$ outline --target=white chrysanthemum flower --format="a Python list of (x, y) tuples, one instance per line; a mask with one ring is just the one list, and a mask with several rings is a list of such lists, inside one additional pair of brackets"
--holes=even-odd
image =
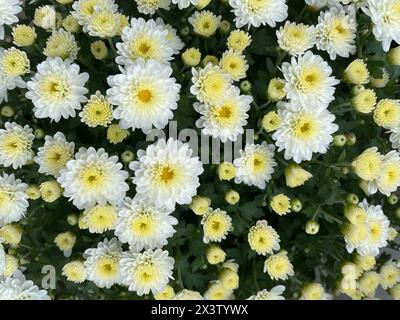
[(19, 271), (17, 271), (10, 277), (0, 280), (0, 300), (51, 300), (46, 290), (41, 290), (31, 281), (26, 279), (24, 275)]
[(73, 158), (75, 145), (74, 142), (68, 142), (65, 137), (63, 133), (58, 132), (53, 136), (46, 136), (44, 146), (38, 148), (38, 152), (34, 160), (35, 162), (39, 164), (39, 173), (43, 173), (51, 175), (58, 177), (61, 170), (65, 168), (67, 161)]
[(184, 44), (178, 35), (176, 29), (171, 26), (172, 25), (166, 24), (165, 24), (163, 20), (161, 18), (157, 18), (156, 20), (156, 24), (168, 31), (166, 38), (167, 41), (174, 52), (174, 54), (178, 54), (183, 47), (184, 47)]
[(274, 172), (274, 168), (277, 164), (274, 158), (275, 145), (268, 145), (265, 141), (261, 144), (246, 144), (245, 149), (240, 151), (240, 158), (235, 159), (233, 163), (237, 169), (235, 180), (235, 183), (244, 183), (250, 186), (256, 186), (261, 189), (265, 189), (267, 183), (271, 178), (272, 173)]
[[(346, 5), (353, 5), (356, 9), (357, 10), (367, 5), (367, 0), (341, 0), (342, 3)], [(334, 0), (330, 0), (333, 1), (335, 1)], [(339, 0), (336, 0), (337, 1)]]
[(348, 58), (350, 55), (354, 55), (356, 51), (356, 45), (355, 41), (357, 29), (357, 24), (355, 10), (353, 6), (349, 6), (344, 8), (336, 8), (334, 7), (320, 14), (316, 28), (317, 40), (316, 45), (319, 50), (327, 51), (331, 59), (335, 60), (337, 56)]
[(7, 167), (11, 166), (15, 169), (17, 169), (28, 163), (32, 159), (34, 154), (32, 150), (32, 145), (34, 138), (33, 131), (27, 124), (23, 127), (14, 122), (6, 122), (4, 125), (5, 129), (0, 129), (0, 165)]
[(270, 290), (264, 289), (256, 293), (258, 294), (251, 296), (246, 300), (285, 300), (285, 296), (284, 298), (283, 293), (286, 289), (284, 285), (279, 285), (274, 287)]
[(312, 110), (319, 108), (326, 108), (334, 98), (335, 87), (340, 81), (331, 76), (332, 70), (330, 66), (319, 55), (314, 55), (311, 51), (307, 51), (304, 55), (297, 58), (293, 57), (292, 56), (291, 63), (285, 62), (282, 65), (282, 71), (286, 81), (285, 88), (288, 99), (292, 100), (293, 105), (298, 107), (303, 106), (309, 108)]
[(88, 149), (81, 147), (75, 156), (75, 159), (67, 161), (65, 169), (61, 170), (60, 176), (57, 180), (64, 189), (64, 196), (68, 198), (78, 209), (87, 209), (97, 204), (105, 205), (107, 202), (114, 206), (120, 205), (125, 197), (126, 192), (129, 188), (125, 181), (128, 177), (128, 173), (122, 169), (122, 164), (118, 162), (118, 156), (109, 156), (102, 147), (96, 151), (92, 146)]
[(297, 163), (304, 161), (311, 161), (313, 153), (326, 153), (330, 144), (333, 140), (332, 134), (340, 128), (334, 122), (335, 116), (326, 109), (318, 108), (314, 109), (302, 107), (298, 108), (294, 107), (292, 103), (280, 102), (278, 105), (278, 114), (282, 121), (279, 127), (272, 136), (274, 140), (279, 152), (284, 150), (284, 158), (287, 160), (292, 159)]
[(204, 102), (210, 104), (217, 104), (221, 103), (227, 92), (232, 86), (232, 79), (229, 74), (222, 70), (219, 66), (215, 66), (209, 63), (202, 69), (192, 68), (192, 78), (191, 80), (193, 84), (190, 88), (191, 94), (195, 95), (200, 102)]
[(73, 61), (77, 59), (78, 53), (80, 49), (77, 43), (73, 34), (61, 28), (61, 29), (57, 30), (53, 30), (52, 35), (48, 38), (46, 42), (46, 46), (43, 50), (43, 54), (50, 58), (54, 58), (59, 57), (65, 60)]
[(288, 7), (286, 4), (286, 0), (229, 0), (229, 4), (232, 8), (232, 11), (235, 15), (234, 22), (236, 23), (236, 27), (239, 28), (248, 25), (248, 27), (252, 26), (256, 27), (268, 25), (271, 27), (275, 27), (277, 23), (284, 21), (288, 15)]
[(174, 217), (170, 215), (171, 211), (154, 207), (154, 206), (148, 204), (144, 201), (129, 198), (126, 198), (122, 207), (118, 213), (118, 219), (116, 225), (115, 234), (122, 243), (129, 243), (131, 250), (138, 252), (144, 249), (153, 249), (160, 248), (168, 243), (167, 239), (173, 236), (175, 230), (173, 226), (177, 224), (178, 220)]
[(49, 118), (57, 122), (62, 118), (76, 117), (76, 110), (81, 110), (81, 103), (86, 102), (87, 98), (85, 96), (88, 92), (85, 85), (89, 78), (89, 73), (80, 73), (80, 67), (76, 64), (72, 64), (68, 61), (64, 61), (58, 57), (56, 58), (48, 58), (37, 66), (37, 72), (33, 78), (27, 84), (28, 91), (25, 96), (31, 100), (34, 106), (33, 110), (36, 118)]
[(146, 21), (142, 18), (131, 18), (131, 26), (124, 28), (121, 38), (123, 41), (116, 44), (117, 52), (116, 62), (121, 65), (128, 65), (139, 58), (145, 59), (146, 61), (152, 59), (164, 64), (173, 59), (174, 50), (168, 40), (168, 31), (165, 27), (158, 24), (152, 19)]
[(190, 4), (195, 5), (197, 5), (198, 4), (200, 0), (172, 0), (173, 5), (174, 4), (177, 4), (179, 9), (183, 9), (189, 7)]
[(391, 151), (383, 157), (381, 166), (380, 166), (378, 175), (375, 180), (368, 182), (368, 192), (371, 194), (375, 194), (378, 190), (383, 194), (390, 196), (391, 193), (396, 191), (400, 185), (400, 154), (396, 151)]
[(390, 133), (390, 137), (389, 139), (392, 145), (392, 148), (395, 148), (399, 150), (400, 152), (400, 127), (396, 127), (390, 130), (391, 135)]
[(109, 240), (105, 237), (104, 241), (98, 243), (97, 248), (91, 248), (86, 250), (83, 255), (86, 260), (85, 260), (84, 264), (88, 280), (92, 281), (99, 287), (108, 289), (119, 281), (121, 273), (120, 272), (120, 262), (122, 255), (122, 249), (121, 244), (115, 237)]
[(153, 126), (159, 129), (163, 129), (173, 117), (173, 112), (177, 107), (177, 102), (179, 99), (180, 86), (172, 76), (172, 69), (169, 65), (165, 65), (153, 60), (147, 61), (140, 59), (130, 65), (125, 69), (121, 69), (122, 73), (114, 76), (109, 76), (107, 80), (111, 88), (107, 90), (107, 95), (111, 104), (118, 106), (113, 111), (114, 118), (120, 120), (120, 126), (125, 129), (130, 128), (134, 129), (138, 128), (142, 129), (144, 133), (148, 133)]
[(126, 252), (124, 253), (120, 263), (121, 267), (121, 283), (127, 286), (129, 291), (135, 291), (140, 296), (147, 294), (151, 291), (154, 295), (164, 290), (170, 279), (174, 279), (172, 275), (174, 266), (174, 259), (168, 255), (168, 252), (160, 249), (153, 250), (149, 249), (141, 253)]
[(387, 246), (387, 241), (389, 233), (389, 228), (390, 222), (383, 212), (381, 205), (370, 205), (365, 198), (359, 205), (363, 209), (367, 212), (367, 217), (365, 223), (367, 228), (367, 232), (366, 237), (356, 244), (349, 242), (345, 237), (346, 243), (346, 248), (349, 253), (353, 252), (355, 248), (359, 254), (363, 256), (377, 256), (379, 253), (379, 249)]
[[(18, 87), (21, 88), (26, 88), (26, 81), (22, 80), (21, 76), (14, 77), (6, 75), (0, 68), (0, 103), (4, 102), (3, 101), (7, 102), (8, 100), (8, 91), (14, 90), (14, 89)], [(1, 47), (0, 49), (0, 54), (4, 51)]]
[(236, 141), (239, 134), (243, 134), (245, 125), (247, 124), (248, 115), (247, 113), (250, 109), (250, 105), (253, 99), (250, 95), (241, 95), (238, 88), (232, 86), (227, 92), (220, 104), (215, 105), (203, 104), (195, 102), (193, 106), (196, 111), (202, 115), (196, 122), (196, 126), (202, 129), (202, 133), (206, 135), (210, 135), (214, 138), (220, 138), (222, 142), (226, 142), (227, 140)]
[(198, 157), (193, 157), (193, 151), (189, 148), (189, 144), (171, 138), (167, 141), (164, 139), (160, 139), (155, 143), (148, 146), (146, 150), (138, 150), (138, 161), (134, 161), (129, 164), (129, 168), (134, 171), (133, 183), (136, 185), (137, 198), (149, 201), (159, 207), (165, 207), (170, 210), (175, 208), (175, 204), (188, 204), (192, 202), (192, 197), (197, 194), (197, 189), (200, 185), (198, 176), (203, 172), (203, 167)]
[(367, 6), (362, 8), (362, 9), (367, 15), (371, 17), (372, 22), (374, 23), (373, 32), (377, 40), (382, 42), (383, 50), (387, 52), (390, 48), (392, 40), (400, 44), (400, 2), (397, 0), (367, 0)]
[(280, 29), (276, 31), (277, 39), (280, 48), (290, 54), (295, 56), (303, 54), (314, 46), (316, 41), (316, 37), (315, 30), (314, 26), (311, 26), (300, 23), (300, 24), (293, 22), (286, 21), (285, 25), (280, 27)]
[(6, 270), (6, 256), (5, 252), (3, 248), (3, 246), (0, 242), (0, 280), (3, 277)]
[(11, 222), (15, 222), (21, 220), (29, 206), (28, 197), (25, 192), (28, 185), (24, 183), (19, 179), (15, 179), (15, 175), (11, 174), (4, 173), (0, 178), (0, 226), (4, 225)]
[(72, 5), (72, 9), (71, 13), (73, 17), (80, 25), (84, 26), (89, 24), (91, 18), (96, 11), (108, 11), (113, 13), (117, 12), (118, 8), (118, 4), (115, 4), (114, 0), (77, 0)]
[(18, 22), (18, 20), (19, 20), (17, 16), (22, 10), (21, 4), (22, 4), (20, 0), (0, 0), (0, 40), (3, 40), (5, 35), (4, 30), (4, 25), (11, 25)]
[(327, 6), (328, 7), (339, 7), (340, 5), (341, 0), (305, 0), (305, 3), (319, 10), (320, 9)]
[(137, 7), (138, 12), (148, 15), (154, 15), (157, 10), (160, 9), (169, 10), (170, 8), (171, 0), (135, 0)]

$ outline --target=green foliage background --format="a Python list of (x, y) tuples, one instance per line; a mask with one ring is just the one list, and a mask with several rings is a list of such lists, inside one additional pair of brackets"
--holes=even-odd
[[(234, 229), (221, 246), (227, 253), (227, 259), (234, 259), (239, 264), (240, 288), (234, 292), (237, 298), (246, 298), (260, 289), (269, 288), (277, 284), (262, 272), (264, 259), (251, 251), (247, 241), (247, 231), (258, 219), (266, 219), (277, 231), (281, 238), (281, 247), (287, 250), (296, 274), (283, 284), (287, 286), (286, 297), (298, 292), (304, 282), (315, 280), (315, 270), (320, 271), (322, 282), (329, 291), (334, 290), (340, 271), (340, 263), (352, 258), (346, 251), (340, 228), (343, 222), (343, 207), (346, 193), (356, 193), (361, 200), (366, 196), (358, 186), (358, 178), (352, 173), (345, 174), (343, 170), (352, 159), (368, 147), (377, 146), (383, 154), (391, 149), (386, 132), (374, 124), (371, 115), (362, 115), (352, 111), (350, 104), (351, 88), (343, 82), (337, 86), (336, 99), (328, 109), (336, 115), (336, 123), (340, 126), (339, 133), (354, 132), (358, 140), (355, 145), (342, 148), (333, 147), (324, 155), (315, 155), (312, 161), (301, 164), (315, 177), (302, 187), (294, 189), (286, 187), (283, 170), (287, 164), (282, 153), (276, 153), (278, 165), (266, 190), (219, 181), (215, 165), (205, 165), (198, 194), (211, 197), (212, 207), (226, 210), (233, 219)], [(136, 295), (115, 284), (111, 289), (98, 289), (90, 280), (78, 285), (68, 282), (61, 274), (62, 266), (73, 259), (81, 257), (85, 249), (96, 246), (104, 237), (112, 238), (112, 231), (102, 235), (91, 234), (67, 223), (67, 215), (78, 211), (64, 197), (52, 204), (39, 200), (31, 201), (27, 216), (21, 222), (24, 226), (22, 242), (15, 250), (27, 263), (26, 277), (40, 285), (42, 277), (41, 270), (44, 265), (54, 265), (57, 271), (57, 288), (49, 292), (57, 299), (73, 298), (80, 299), (137, 299)], [(183, 287), (204, 293), (209, 281), (217, 279), (217, 267), (209, 265), (206, 261), (200, 219), (186, 206), (178, 206), (173, 214), (179, 221), (176, 232), (166, 248), (176, 260), (174, 276), (177, 281), (170, 283), (178, 290)], [(268, 27), (250, 28), (253, 44), (244, 52), (250, 65), (247, 78), (253, 85), (251, 93), (254, 99), (247, 127), (258, 130), (257, 142), (267, 141), (273, 143), (270, 135), (259, 129), (262, 116), (276, 106), (272, 104), (266, 105), (266, 88), (270, 79), (281, 75), (279, 68), (282, 61), (289, 61), (290, 57), (284, 55), (278, 48), (274, 29)], [(136, 151), (146, 146), (145, 137), (141, 132), (135, 131), (122, 143), (115, 146), (106, 141), (106, 128), (89, 128), (80, 122), (79, 116), (52, 124), (48, 119), (38, 120), (33, 118), (32, 104), (24, 97), (26, 89), (15, 89), (9, 96), (9, 104), (15, 106), (17, 111), (15, 122), (43, 129), (48, 136), (60, 131), (64, 133), (68, 141), (74, 141), (77, 149), (82, 146), (104, 147), (109, 154), (119, 155), (126, 150)], [(385, 67), (390, 75), (390, 83), (383, 89), (377, 89), (378, 98), (400, 98), (400, 68), (389, 65), (380, 43), (374, 39), (370, 18), (358, 11), (357, 57), (365, 59), (372, 75), (379, 78), (382, 74), (381, 67)], [(161, 10), (154, 15), (154, 19), (159, 16), (176, 29), (186, 46), (199, 48), (203, 57), (208, 54), (220, 57), (226, 49), (226, 35), (219, 33), (205, 40), (195, 35), (187, 21), (194, 7), (180, 11), (176, 9), (169, 11)], [(103, 61), (95, 60), (90, 51), (90, 43), (97, 40), (82, 32), (74, 35), (81, 49), (77, 61), (83, 70), (90, 74), (88, 85), (91, 94), (98, 90), (105, 94), (107, 76), (118, 73), (114, 51), (108, 42), (109, 56)], [(198, 117), (192, 106), (195, 99), (189, 92), (191, 71), (183, 66), (179, 56), (172, 63), (173, 75), (182, 86), (179, 106), (175, 113), (178, 129), (193, 128)], [(289, 197), (301, 199), (304, 210), (281, 217), (273, 213), (265, 203), (270, 196), (279, 193), (286, 193)], [(289, 21), (317, 24), (318, 13), (305, 10), (304, 0), (289, 0)], [(42, 53), (49, 33), (37, 27), (38, 37), (35, 45), (25, 49), (29, 56), (33, 70), (46, 58)], [(77, 235), (77, 241), (70, 258), (66, 258), (53, 242), (56, 234), (71, 230)], [(38, 173), (38, 164), (32, 164), (14, 172), (17, 176), (28, 184), (38, 184), (50, 178)], [(53, 1), (38, 0), (34, 5), (25, 5), (25, 17), (19, 23), (28, 23), (33, 20), (34, 11), (39, 5), (53, 4), (64, 17), (69, 14), (72, 5), (62, 6)], [(394, 225), (398, 227), (399, 220), (394, 213), (396, 207), (388, 204), (384, 196), (378, 194), (369, 198), (370, 203), (383, 205), (384, 211)], [(312, 49), (331, 65), (336, 78), (341, 79), (343, 71), (353, 58), (331, 61), (326, 53)], [(233, 15), (230, 11), (230, 7), (214, 0), (207, 8), (230, 22), (233, 30)], [(135, 2), (118, 0), (119, 11), (131, 17), (144, 16), (137, 12)], [(242, 195), (239, 204), (234, 206), (226, 204), (223, 193), (232, 187)], [(305, 222), (313, 217), (321, 225), (319, 234), (313, 236), (307, 235), (304, 231)], [(43, 145), (43, 140), (35, 139), (34, 150)], [(134, 187), (130, 181), (129, 197), (134, 195)], [(10, 47), (12, 43), (1, 41), (1, 47)], [(181, 35), (185, 28), (191, 29), (189, 35)], [(113, 43), (118, 43), (120, 39), (114, 38)], [(7, 119), (2, 117), (2, 126)]]

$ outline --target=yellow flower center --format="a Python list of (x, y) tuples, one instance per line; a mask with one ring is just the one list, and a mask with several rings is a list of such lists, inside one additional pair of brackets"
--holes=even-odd
[(135, 277), (138, 282), (143, 285), (147, 285), (158, 281), (159, 277), (159, 273), (157, 268), (149, 261), (139, 266), (138, 266), (135, 271), (136, 277)]
[(4, 188), (4, 187), (0, 189), (0, 208), (4, 208), (10, 204), (13, 199), (12, 194), (12, 193), (8, 188)]
[(62, 101), (66, 98), (69, 93), (69, 89), (70, 89), (68, 85), (62, 77), (58, 75), (50, 75), (43, 79), (39, 86), (39, 89), (43, 97), (47, 100), (58, 102)]
[(321, 83), (322, 77), (321, 70), (315, 67), (310, 66), (301, 72), (298, 79), (297, 78), (296, 86), (297, 90), (298, 90), (304, 93), (309, 92), (316, 89), (319, 85), (320, 81)]
[(136, 59), (141, 57), (142, 58), (146, 60), (152, 59), (156, 59), (155, 58), (157, 54), (157, 49), (158, 49), (154, 40), (149, 37), (145, 34), (141, 34), (143, 35), (138, 35), (136, 39), (135, 39), (130, 43), (129, 54), (131, 59)]
[(60, 145), (55, 145), (51, 147), (50, 147), (47, 152), (44, 158), (44, 161), (45, 165), (50, 171), (57, 172), (65, 166), (66, 162), (70, 159), (72, 155), (70, 153), (67, 149)]
[(314, 137), (316, 133), (316, 125), (314, 119), (310, 116), (302, 116), (292, 123), (292, 133), (295, 137), (303, 139), (309, 139)]
[(141, 214), (137, 216), (131, 221), (130, 226), (131, 233), (142, 237), (153, 235), (156, 229), (156, 227), (155, 222), (153, 218), (150, 214), (146, 212), (142, 212)]
[(102, 257), (97, 261), (96, 266), (96, 273), (102, 277), (103, 278), (108, 279), (113, 278), (117, 275), (119, 268), (118, 264), (114, 256), (106, 256)]
[(17, 133), (9, 133), (4, 137), (2, 142), (1, 142), (0, 146), (4, 153), (12, 157), (24, 154), (26, 151), (30, 149), (32, 142), (26, 139), (24, 136)]
[(270, 4), (271, 1), (269, 0), (245, 0), (245, 4), (248, 10), (253, 14), (257, 13)]
[(89, 167), (85, 168), (83, 172), (81, 173), (80, 178), (82, 184), (85, 188), (94, 190), (102, 188), (104, 186), (106, 182), (106, 178), (104, 170), (105, 169), (101, 167), (96, 165)]

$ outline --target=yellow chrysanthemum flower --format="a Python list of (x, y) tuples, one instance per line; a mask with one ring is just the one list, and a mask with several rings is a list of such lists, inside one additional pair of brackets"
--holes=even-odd
[(231, 269), (229, 268), (223, 268), (219, 271), (218, 278), (219, 280), (225, 288), (233, 290), (239, 288), (239, 275)]
[(398, 234), (398, 232), (395, 228), (391, 227), (389, 227), (388, 236), (388, 241), (393, 241), (397, 238)]
[(94, 42), (93, 42), (90, 47), (91, 51), (93, 55), (97, 60), (101, 60), (108, 56), (108, 49), (103, 41), (99, 40)]
[(206, 250), (206, 254), (207, 260), (209, 263), (213, 265), (224, 262), (226, 258), (226, 253), (217, 245), (213, 244), (209, 246), (208, 246)]
[(80, 25), (72, 15), (69, 15), (65, 17), (62, 22), (62, 27), (67, 31), (72, 33), (76, 33), (79, 32), (80, 28)]
[(193, 27), (195, 33), (204, 37), (209, 37), (213, 35), (219, 27), (221, 20), (221, 16), (216, 16), (213, 12), (206, 10), (200, 12), (196, 11), (191, 17), (189, 17), (188, 21)]
[(211, 207), (208, 212), (204, 214), (201, 223), (203, 226), (204, 235), (203, 240), (206, 244), (211, 241), (216, 242), (220, 242), (225, 239), (228, 233), (232, 227), (232, 220), (230, 216), (226, 212), (219, 209), (212, 210)]
[(345, 217), (353, 224), (361, 224), (365, 222), (367, 217), (367, 213), (364, 209), (357, 205), (349, 205), (345, 207), (344, 212)]
[(187, 48), (182, 54), (182, 60), (186, 67), (193, 67), (198, 65), (200, 63), (201, 59), (201, 54), (199, 49), (195, 48)]
[(121, 128), (118, 124), (112, 124), (108, 127), (107, 132), (107, 138), (110, 143), (115, 144), (121, 143), (124, 140), (129, 136), (129, 131), (126, 129)]
[(325, 296), (325, 291), (321, 284), (317, 283), (310, 283), (306, 285), (301, 289), (301, 293), (300, 300), (323, 300)]
[(278, 114), (274, 111), (270, 111), (265, 115), (264, 116), (261, 123), (263, 129), (267, 132), (272, 132), (276, 130), (280, 127), (282, 121)]
[(219, 165), (217, 169), (217, 173), (219, 177), (220, 180), (231, 180), (235, 177), (236, 173), (236, 168), (232, 163), (228, 162), (224, 162), (220, 164)]
[(386, 99), (382, 99), (384, 100), (379, 101), (374, 111), (373, 115), (375, 123), (380, 126), (386, 129), (391, 129), (397, 127), (400, 123), (400, 100)]
[(54, 32), (47, 40), (45, 48), (43, 50), (43, 54), (51, 58), (59, 57), (66, 61), (66, 59), (75, 60), (78, 54), (79, 48), (76, 42), (74, 37), (71, 33), (67, 32), (62, 29)]
[(12, 47), (12, 48), (5, 50), (2, 55), (0, 59), (0, 69), (7, 75), (12, 77), (21, 76), (26, 74), (30, 72), (30, 62), (26, 53), (16, 48)]
[(368, 227), (365, 223), (355, 224), (348, 223), (343, 226), (342, 231), (347, 243), (348, 243), (355, 247), (359, 245), (361, 242), (367, 238), (369, 231)]
[(63, 192), (63, 190), (60, 185), (56, 180), (51, 180), (41, 183), (39, 187), (42, 199), (46, 202), (50, 203), (55, 201), (62, 196)]
[(260, 220), (253, 226), (249, 230), (248, 237), (248, 241), (251, 249), (255, 251), (261, 255), (272, 254), (274, 250), (280, 250), (280, 240), (279, 236), (275, 230), (270, 226), (266, 220)]
[(377, 176), (381, 167), (382, 161), (382, 155), (378, 152), (376, 147), (373, 147), (366, 150), (354, 159), (352, 163), (353, 168), (355, 173), (362, 179), (366, 181), (370, 181), (374, 180)]
[(227, 45), (228, 49), (232, 49), (236, 51), (241, 52), (245, 50), (251, 43), (251, 38), (250, 34), (242, 30), (237, 29), (232, 31), (231, 32), (227, 40)]
[(309, 172), (299, 166), (300, 165), (294, 164), (290, 164), (285, 168), (284, 173), (286, 181), (287, 186), (291, 188), (294, 188), (302, 185), (307, 181), (313, 177), (313, 175)]
[(7, 224), (0, 228), (0, 239), (2, 239), (6, 244), (13, 245), (18, 245), (20, 243), (23, 231), (23, 229), (22, 225), (14, 223), (10, 224)]
[(368, 83), (370, 80), (370, 74), (367, 67), (366, 63), (361, 59), (356, 59), (348, 65), (344, 72), (344, 79), (347, 83), (352, 84), (359, 85)]
[(94, 127), (99, 126), (107, 127), (111, 123), (113, 119), (113, 110), (112, 106), (106, 97), (97, 90), (96, 94), (91, 96), (89, 100), (83, 108), (83, 109), (79, 114), (81, 121), (90, 127)]
[(294, 274), (293, 266), (288, 257), (286, 251), (280, 251), (279, 253), (271, 255), (265, 262), (264, 267), (264, 272), (267, 272), (271, 279), (276, 280), (287, 280), (289, 276), (293, 276)]
[(81, 283), (85, 281), (86, 279), (86, 271), (83, 262), (79, 261), (73, 261), (64, 265), (62, 271), (62, 275), (66, 277), (68, 281), (75, 283)]
[(281, 216), (285, 215), (291, 211), (291, 206), (289, 197), (283, 194), (280, 194), (273, 196), (271, 200), (270, 201), (270, 205), (274, 212)]
[(380, 277), (380, 283), (385, 290), (389, 288), (392, 288), (396, 283), (400, 282), (400, 270), (397, 266), (395, 262), (391, 261), (389, 261), (382, 265), (379, 271)]
[(245, 58), (240, 52), (231, 49), (223, 53), (221, 58), (219, 62), (220, 67), (231, 76), (233, 80), (237, 81), (241, 79), (246, 77), (246, 73), (249, 67)]
[(41, 196), (40, 190), (38, 186), (36, 185), (29, 185), (25, 191), (29, 199), (34, 200), (36, 200), (40, 198)]
[(306, 223), (305, 228), (305, 232), (310, 235), (314, 235), (318, 233), (319, 232), (319, 228), (320, 226), (317, 221), (313, 220), (308, 220)]
[(366, 89), (361, 91), (352, 97), (351, 102), (354, 109), (361, 113), (367, 114), (374, 110), (375, 106), (376, 106), (377, 98), (375, 91), (371, 89)]
[(204, 294), (204, 298), (207, 300), (227, 300), (231, 298), (232, 294), (232, 290), (231, 290), (227, 288), (219, 281), (212, 281), (206, 292)]
[(89, 232), (94, 233), (103, 233), (106, 231), (114, 229), (118, 217), (117, 210), (113, 206), (109, 205), (96, 205), (96, 206), (84, 212), (82, 219), (85, 220), (83, 223), (88, 226)]
[(74, 247), (76, 239), (76, 236), (71, 232), (65, 232), (59, 234), (55, 237), (54, 242), (58, 248), (62, 251), (66, 251), (70, 250)]
[(285, 84), (284, 80), (283, 80), (279, 78), (274, 78), (270, 80), (270, 81), (267, 88), (267, 99), (271, 102), (275, 102), (283, 100), (286, 96)]
[(228, 203), (232, 205), (234, 205), (239, 202), (240, 198), (240, 196), (238, 192), (234, 190), (230, 189), (232, 190), (228, 190), (225, 194), (225, 201)]
[(379, 274), (373, 271), (369, 271), (369, 272), (364, 273), (362, 277), (358, 280), (358, 286), (361, 292), (368, 297), (373, 297), (375, 296), (375, 292), (380, 283), (380, 278)]
[(357, 253), (354, 259), (354, 263), (360, 268), (365, 271), (368, 271), (374, 268), (376, 261), (374, 256), (366, 255), (362, 256), (358, 254)]
[(37, 37), (37, 35), (34, 27), (29, 26), (21, 24), (17, 24), (19, 25), (14, 26), (12, 30), (13, 43), (17, 46), (20, 47), (27, 47), (33, 45)]
[(172, 300), (175, 296), (174, 288), (169, 285), (167, 285), (164, 289), (164, 290), (154, 295), (155, 300)]
[(208, 210), (210, 206), (211, 202), (211, 201), (208, 197), (196, 196), (194, 197), (193, 198), (191, 204), (190, 203), (189, 208), (197, 215), (204, 215)]

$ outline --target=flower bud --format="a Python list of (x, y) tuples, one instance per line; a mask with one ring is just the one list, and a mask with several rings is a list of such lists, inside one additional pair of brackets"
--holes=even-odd
[(291, 210), (294, 212), (300, 212), (302, 209), (302, 202), (298, 199), (296, 198), (291, 201)]
[(339, 147), (343, 147), (346, 143), (347, 139), (346, 141), (346, 136), (342, 134), (338, 134), (333, 137), (333, 142), (334, 146)]
[(314, 220), (309, 220), (306, 222), (305, 229), (306, 233), (310, 235), (314, 235), (318, 233), (319, 229), (319, 223)]

